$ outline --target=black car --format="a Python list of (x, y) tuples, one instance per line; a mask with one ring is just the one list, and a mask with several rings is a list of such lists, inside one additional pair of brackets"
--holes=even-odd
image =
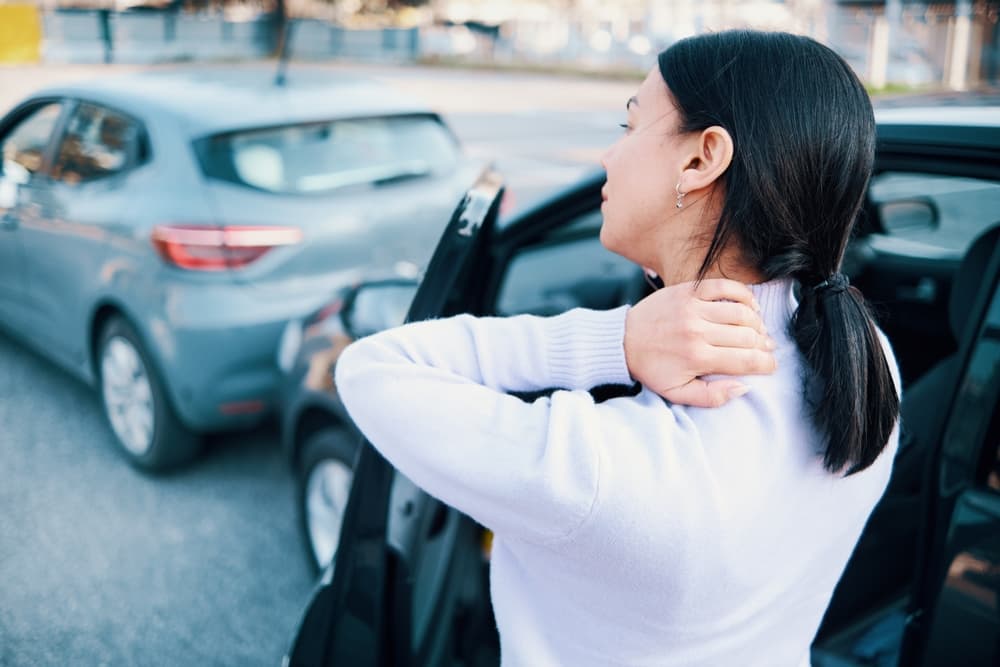
[[(896, 109), (879, 114), (878, 155), (864, 213), (843, 268), (875, 307), (882, 327), (894, 345), (903, 380), (901, 441), (888, 489), (874, 511), (835, 592), (813, 647), (813, 665), (995, 665), (1000, 661), (1000, 424), (996, 418), (1000, 379), (1000, 108)], [(316, 467), (336, 457), (352, 479), (336, 496), (339, 540), (287, 657), (291, 665), (497, 665), (499, 648), (488, 592), (489, 534), (466, 517), (428, 497), (364, 443), (338, 402), (330, 371), (340, 351), (354, 337), (398, 322), (412, 285), (381, 281), (356, 287), (311, 321), (312, 334), (301, 337), (297, 362), (291, 364), (284, 434), (287, 451), (301, 472), (303, 499)], [(603, 249), (598, 239), (603, 173), (596, 174), (511, 220), (498, 223), (499, 178), (487, 172), (458, 206), (409, 310), (410, 321), (465, 312), (476, 314), (557, 313), (572, 307), (609, 308), (641, 298), (648, 288), (637, 267)], [(372, 304), (383, 304), (385, 317), (372, 316)]]

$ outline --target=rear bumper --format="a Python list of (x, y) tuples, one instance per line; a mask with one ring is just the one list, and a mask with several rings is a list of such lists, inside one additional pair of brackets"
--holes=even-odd
[(289, 320), (306, 316), (328, 300), (333, 289), (326, 287), (304, 290), (301, 285), (279, 293), (271, 289), (265, 297), (253, 287), (237, 283), (196, 284), (176, 282), (165, 284), (164, 309), (148, 318), (146, 336), (159, 363), (170, 399), (182, 422), (195, 431), (224, 430), (252, 425), (272, 413), (279, 404), (282, 375), (277, 362), (278, 347), (283, 330)]

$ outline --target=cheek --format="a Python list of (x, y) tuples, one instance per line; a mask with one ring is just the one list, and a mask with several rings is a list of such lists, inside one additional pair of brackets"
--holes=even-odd
[(609, 199), (602, 207), (603, 221), (600, 238), (603, 245), (610, 250), (630, 258), (641, 252), (643, 244), (648, 244), (650, 236), (672, 215), (674, 202), (673, 185), (667, 183), (664, 158), (653, 146), (626, 138), (616, 147), (605, 166), (607, 170)]
[(626, 140), (615, 153), (614, 158), (608, 165), (608, 177), (611, 202), (616, 212), (634, 215), (647, 215), (661, 210), (672, 195), (674, 185), (667, 183), (664, 157), (647, 144)]

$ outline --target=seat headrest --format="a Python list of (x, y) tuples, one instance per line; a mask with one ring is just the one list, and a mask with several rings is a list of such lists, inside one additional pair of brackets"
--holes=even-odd
[(1000, 223), (980, 235), (968, 249), (955, 275), (949, 299), (949, 318), (952, 331), (957, 341), (961, 341), (967, 324), (975, 296), (982, 282), (990, 259), (1000, 237)]

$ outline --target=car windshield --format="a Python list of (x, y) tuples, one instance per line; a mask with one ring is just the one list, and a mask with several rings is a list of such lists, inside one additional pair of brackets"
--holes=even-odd
[(209, 177), (276, 193), (306, 194), (323, 192), (346, 186), (365, 184), (380, 184), (405, 178), (429, 175), (450, 168), (458, 159), (458, 144), (443, 124), (435, 116), (406, 116), (341, 120), (227, 133), (209, 137), (196, 144), (204, 172)]

